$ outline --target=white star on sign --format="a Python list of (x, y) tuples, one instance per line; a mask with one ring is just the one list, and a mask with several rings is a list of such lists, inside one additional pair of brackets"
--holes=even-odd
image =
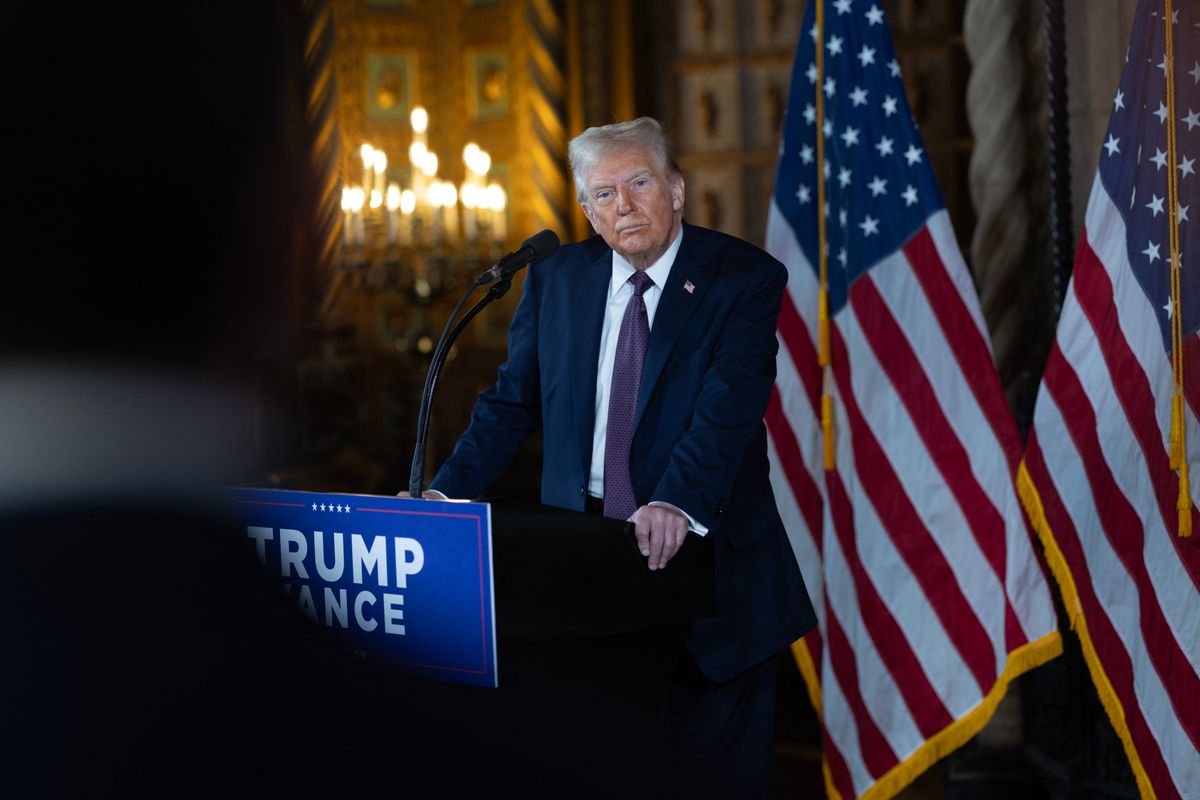
[(1167, 165), (1167, 153), (1157, 148), (1155, 156), (1150, 160), (1158, 166), (1159, 170)]
[(312, 505), (312, 510), (315, 511), (317, 510), (317, 504), (314, 502)]
[(870, 48), (864, 44), (862, 50), (857, 54), (862, 67), (875, 63), (875, 57), (876, 49)]
[(868, 186), (873, 196), (877, 197), (881, 194), (886, 194), (886, 185), (887, 181), (876, 175), (868, 185)]
[(1163, 213), (1163, 198), (1160, 198), (1153, 194), (1151, 202), (1146, 204), (1146, 207), (1152, 211), (1152, 216), (1156, 218), (1159, 213)]
[(878, 233), (878, 221), (868, 215), (863, 222), (859, 224), (859, 227), (863, 229), (864, 235), (866, 237)]
[(868, 92), (861, 87), (856, 87), (851, 94), (852, 105), (856, 107), (860, 105), (866, 105)]
[(839, 170), (838, 180), (841, 187), (846, 187), (851, 182), (852, 173), (850, 169), (844, 167)]
[(1118, 145), (1120, 140), (1110, 134), (1108, 141), (1105, 142), (1103, 146), (1108, 152), (1109, 156), (1120, 152)]
[(916, 164), (921, 160), (921, 150), (917, 148), (911, 143), (909, 147), (904, 154), (909, 166)]
[(908, 185), (905, 192), (901, 195), (906, 202), (906, 206), (911, 206), (917, 202), (917, 191), (912, 185)]
[(326, 510), (326, 506), (323, 502), (320, 507), (323, 512)]
[(1182, 158), (1179, 168), (1181, 172), (1180, 178), (1185, 177), (1189, 174), (1195, 174), (1194, 171), (1193, 166), (1195, 159)]
[(1117, 110), (1124, 109), (1123, 94), (1119, 89), (1114, 99), (1114, 112)]
[(886, 137), (883, 137), (875, 146), (881, 156), (889, 155), (893, 153), (893, 146), (894, 140)]
[(813, 149), (810, 145), (806, 144), (801, 148), (799, 155), (804, 164), (809, 164), (814, 160), (813, 155)]
[(883, 14), (877, 5), (873, 5), (871, 9), (866, 12), (865, 15), (870, 25), (881, 24), (883, 20)]
[(897, 112), (897, 100), (890, 96), (886, 96), (882, 106), (886, 116), (890, 116)]
[(841, 136), (847, 147), (858, 143), (859, 141), (858, 137), (859, 131), (853, 127), (847, 126), (844, 132)]
[(1159, 245), (1156, 244), (1150, 241), (1146, 249), (1140, 252), (1148, 257), (1151, 264), (1160, 257), (1159, 254)]
[(827, 48), (831, 56), (832, 55), (838, 55), (842, 53), (843, 38), (836, 36), (832, 36), (827, 44)]

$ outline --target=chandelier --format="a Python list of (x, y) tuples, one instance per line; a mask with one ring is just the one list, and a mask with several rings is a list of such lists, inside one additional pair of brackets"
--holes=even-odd
[(416, 304), (425, 305), (494, 262), (502, 252), (507, 239), (507, 196), (501, 184), (487, 181), (492, 158), (473, 141), (463, 148), (464, 178), (459, 186), (438, 176), (439, 158), (427, 145), (428, 113), (418, 105), (410, 114), (412, 133), (407, 169), (391, 167), (386, 151), (365, 142), (360, 149), (362, 167), (360, 183), (343, 185), (341, 202), (343, 227), (337, 267), (358, 277), (361, 288), (374, 292), (391, 286), (407, 293)]

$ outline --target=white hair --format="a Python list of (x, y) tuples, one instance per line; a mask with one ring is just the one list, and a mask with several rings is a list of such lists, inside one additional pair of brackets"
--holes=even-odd
[(630, 121), (591, 127), (570, 141), (568, 148), (568, 156), (579, 203), (585, 202), (587, 177), (602, 157), (616, 150), (636, 148), (649, 150), (655, 154), (663, 172), (673, 179), (681, 173), (675, 161), (670, 143), (661, 124), (651, 117), (644, 116)]

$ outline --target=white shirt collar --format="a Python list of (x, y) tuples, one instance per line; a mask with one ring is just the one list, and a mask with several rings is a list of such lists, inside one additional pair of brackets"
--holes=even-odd
[[(655, 287), (661, 290), (665, 285), (681, 245), (683, 232), (682, 223), (680, 229), (672, 243), (659, 259), (645, 270), (648, 276), (653, 280)], [(631, 264), (621, 255), (614, 250), (612, 262), (612, 277), (610, 285), (610, 298), (616, 295), (627, 282), (635, 270)]]

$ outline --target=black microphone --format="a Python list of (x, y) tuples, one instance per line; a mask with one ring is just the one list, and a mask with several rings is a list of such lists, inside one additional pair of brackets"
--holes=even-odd
[(476, 280), (474, 286), (484, 286), (496, 280), (509, 277), (521, 268), (549, 257), (558, 249), (560, 243), (558, 237), (552, 230), (546, 229), (526, 239), (518, 250), (504, 256)]

